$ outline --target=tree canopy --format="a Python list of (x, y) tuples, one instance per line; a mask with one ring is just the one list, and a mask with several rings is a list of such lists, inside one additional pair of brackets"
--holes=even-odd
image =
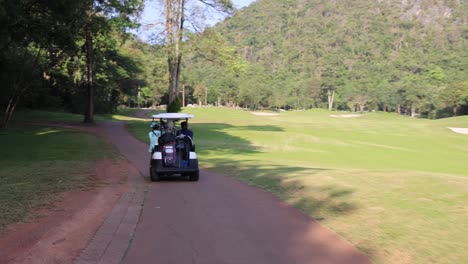
[(125, 86), (139, 81), (134, 78), (139, 70), (134, 58), (125, 56), (124, 48), (119, 46), (126, 41), (126, 28), (136, 26), (131, 17), (141, 12), (142, 0), (123, 1), (67, 1), (40, 1), (20, 0), (18, 1), (1, 1), (0, 12), (0, 48), (0, 80), (2, 84), (0, 103), (3, 114), (2, 127), (7, 125), (17, 105), (38, 108), (62, 108), (77, 112), (85, 113), (85, 121), (91, 121), (95, 107), (97, 111), (110, 111), (116, 108), (119, 100), (119, 93), (126, 90)]

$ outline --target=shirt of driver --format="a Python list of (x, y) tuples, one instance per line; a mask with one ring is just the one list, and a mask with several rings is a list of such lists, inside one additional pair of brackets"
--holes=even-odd
[(178, 131), (177, 132), (177, 136), (181, 134), (182, 134), (189, 137), (193, 140), (193, 132), (191, 130), (187, 129), (182, 129)]
[(150, 141), (149, 152), (152, 153), (153, 149), (157, 144), (158, 146), (158, 139), (161, 135), (161, 132), (157, 130), (149, 132), (149, 137)]

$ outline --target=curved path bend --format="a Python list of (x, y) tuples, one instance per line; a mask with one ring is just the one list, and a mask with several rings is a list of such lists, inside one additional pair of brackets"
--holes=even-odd
[(178, 181), (165, 181), (153, 183), (148, 180), (148, 161), (147, 145), (133, 138), (126, 130), (122, 123), (107, 122), (100, 125), (100, 129), (120, 151), (140, 172), (143, 176), (133, 180), (145, 186), (144, 190), (140, 188), (140, 192), (146, 191), (144, 198), (137, 200), (138, 210), (132, 210), (131, 216), (139, 215), (134, 226), (130, 228), (131, 236), (114, 236), (114, 240), (121, 238), (123, 245), (117, 248), (124, 251), (105, 261), (101, 257), (100, 263), (138, 263), (187, 264), (195, 263), (204, 264), (283, 264), (306, 263), (370, 263), (366, 256), (359, 252), (350, 244), (299, 211), (279, 200), (271, 194), (261, 189), (246, 185), (228, 177), (201, 169), (200, 182)]

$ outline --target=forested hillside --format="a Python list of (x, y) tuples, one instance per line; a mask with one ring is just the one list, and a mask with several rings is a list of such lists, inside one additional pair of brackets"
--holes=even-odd
[(249, 68), (239, 71), (230, 71), (199, 56), (193, 56), (186, 60), (186, 71), (196, 75), (192, 85), (206, 87), (209, 101), (252, 108), (294, 108), (301, 109), (315, 107), (356, 111), (379, 110), (434, 117), (468, 113), (468, 25), (468, 11), (466, 2), (458, 0), (311, 0), (259, 0), (214, 27), (227, 41), (228, 45), (235, 47), (241, 57), (250, 63)]

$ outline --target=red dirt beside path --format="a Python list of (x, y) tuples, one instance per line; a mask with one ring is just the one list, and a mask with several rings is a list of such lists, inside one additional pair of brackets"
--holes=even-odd
[(112, 209), (114, 204), (127, 188), (126, 179), (127, 175), (136, 173), (134, 168), (125, 160), (114, 161), (110, 160), (98, 161), (93, 169), (92, 177), (96, 179), (96, 186), (88, 190), (79, 190), (62, 193), (52, 208), (39, 210), (36, 214), (41, 216), (33, 219), (29, 222), (10, 225), (5, 231), (0, 234), (0, 263), (72, 263), (73, 260), (86, 245)]

